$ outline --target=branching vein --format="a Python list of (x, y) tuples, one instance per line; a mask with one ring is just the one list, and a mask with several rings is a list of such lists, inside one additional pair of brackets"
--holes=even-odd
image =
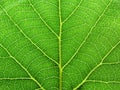
[(111, 0), (107, 6), (102, 13), (98, 18), (94, 25), (91, 27), (87, 35), (81, 44), (73, 55), (63, 67), (63, 69), (72, 61), (81, 48), (85, 43), (89, 37), (96, 26), (106, 11), (110, 5), (112, 1), (113, 0)]
[(85, 83), (86, 81), (89, 77), (96, 69), (102, 65), (103, 65), (103, 62), (109, 55), (120, 43), (120, 41), (119, 41), (114, 45), (115, 46), (111, 48), (108, 52), (102, 59), (100, 63), (91, 70), (81, 83), (74, 88), (74, 90), (75, 90)]
[(4, 47), (1, 43), (0, 45), (9, 55), (20, 67), (24, 70), (35, 83), (41, 88), (43, 89), (41, 90), (45, 90), (41, 85), (30, 73), (18, 60), (8, 51), (6, 47)]
[(46, 22), (41, 16), (38, 11), (37, 11), (33, 5), (30, 0), (28, 0), (30, 5), (33, 9), (35, 12), (39, 17), (42, 21), (48, 28), (58, 39), (58, 36), (54, 31)]
[(49, 56), (38, 46), (26, 35), (20, 27), (19, 25), (18, 27), (18, 25), (11, 17), (4, 8), (2, 8), (1, 4), (0, 6), (9, 18), (10, 20), (19, 30), (25, 37), (26, 38), (37, 48), (41, 53), (42, 51), (43, 56), (44, 54), (45, 56), (56, 64), (58, 65), (58, 62), (55, 61), (57, 60), (55, 60)]
[(64, 23), (75, 13), (80, 6), (83, 1), (83, 0), (80, 1), (80, 2), (76, 7), (71, 13), (72, 14), (67, 15), (69, 16), (62, 22)]

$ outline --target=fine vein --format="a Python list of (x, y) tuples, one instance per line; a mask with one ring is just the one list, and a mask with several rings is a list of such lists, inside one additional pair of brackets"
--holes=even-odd
[(45, 90), (41, 85), (30, 73), (18, 60), (8, 51), (6, 47), (4, 47), (1, 43), (0, 45), (9, 55), (20, 67), (24, 70), (35, 83), (41, 88), (43, 89), (41, 90)]
[(73, 55), (63, 67), (63, 69), (72, 61), (81, 48), (87, 40), (96, 26), (106, 11), (110, 5), (112, 1), (113, 0), (111, 0), (107, 6), (106, 7), (98, 18), (94, 25), (91, 27), (87, 35), (81, 44)]
[(58, 61), (57, 63), (56, 60), (55, 60), (49, 56), (39, 47), (26, 35), (20, 27), (11, 17), (7, 12), (5, 9), (3, 9), (1, 5), (0, 6), (9, 18), (10, 20), (19, 30), (25, 37), (26, 38), (37, 48), (41, 53), (42, 51), (43, 56), (44, 54), (45, 56), (56, 64), (58, 65)]
[(120, 84), (120, 82), (118, 81), (109, 81), (97, 80), (86, 80), (86, 82), (92, 82), (96, 83), (96, 82), (100, 83), (104, 83), (108, 84), (111, 83), (115, 83)]
[(25, 77), (21, 78), (23, 77), (19, 78), (13, 78), (9, 77), (11, 78), (0, 78), (0, 80), (33, 80), (30, 78), (23, 78)]
[(120, 64), (120, 60), (119, 62), (114, 62), (102, 63), (105, 65), (111, 65)]
[(84, 84), (89, 77), (96, 69), (102, 65), (103, 65), (103, 62), (109, 55), (120, 43), (120, 41), (118, 41), (107, 53), (102, 59), (100, 63), (91, 70), (80, 84), (75, 87), (74, 90), (77, 90), (80, 86)]
[(67, 15), (69, 16), (62, 22), (64, 23), (75, 13), (80, 6), (83, 1), (84, 0), (81, 0), (74, 10), (70, 13), (72, 14)]
[(35, 12), (39, 17), (42, 21), (53, 34), (58, 38), (58, 36), (54, 31), (47, 23), (41, 16), (38, 11), (37, 11), (33, 5), (30, 0), (28, 0), (29, 3), (31, 7), (32, 7)]

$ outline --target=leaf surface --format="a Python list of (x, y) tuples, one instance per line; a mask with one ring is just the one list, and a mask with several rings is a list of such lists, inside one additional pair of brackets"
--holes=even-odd
[(0, 3), (0, 90), (120, 90), (120, 0), (1, 0)]

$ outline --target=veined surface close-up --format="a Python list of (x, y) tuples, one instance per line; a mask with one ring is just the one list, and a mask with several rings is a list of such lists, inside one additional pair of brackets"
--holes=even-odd
[(0, 90), (120, 90), (120, 0), (0, 0)]

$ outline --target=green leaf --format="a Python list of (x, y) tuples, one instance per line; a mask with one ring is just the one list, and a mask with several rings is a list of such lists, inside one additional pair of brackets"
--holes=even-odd
[(0, 0), (0, 90), (120, 90), (120, 0)]

